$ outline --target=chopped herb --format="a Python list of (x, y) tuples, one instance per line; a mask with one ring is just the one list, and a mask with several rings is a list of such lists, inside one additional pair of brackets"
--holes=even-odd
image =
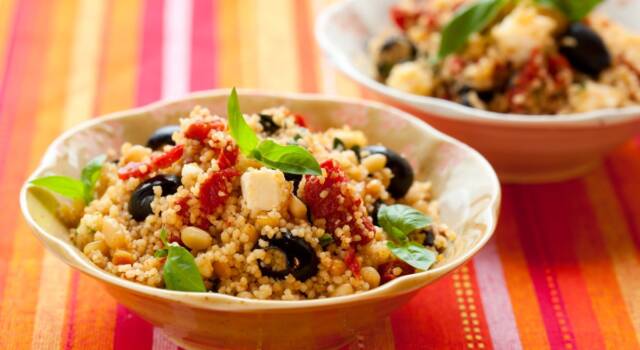
[(334, 138), (333, 141), (333, 149), (336, 150), (345, 150), (346, 148), (345, 144), (344, 143), (341, 139), (337, 138)]
[(546, 6), (553, 7), (557, 9), (563, 13), (570, 21), (580, 21), (585, 17), (597, 6), (603, 1), (601, 0), (535, 0), (540, 4)]
[(325, 234), (319, 238), (319, 243), (322, 248), (324, 248), (334, 242), (334, 241), (333, 237), (329, 234)]
[(452, 19), (447, 23), (442, 31), (442, 37), (438, 54), (437, 59), (442, 60), (447, 56), (458, 51), (463, 48), (472, 34), (483, 31), (498, 15), (505, 6), (510, 3), (510, 0), (481, 0), (464, 7), (455, 13)]

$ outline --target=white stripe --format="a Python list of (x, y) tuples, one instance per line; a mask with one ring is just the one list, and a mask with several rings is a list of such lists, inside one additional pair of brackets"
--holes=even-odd
[(154, 350), (177, 350), (178, 346), (172, 343), (162, 331), (160, 328), (154, 327), (153, 330), (153, 336), (152, 341), (153, 339), (152, 348)]
[(504, 272), (499, 257), (495, 238), (488, 242), (486, 246), (478, 253), (474, 259), (474, 264), (476, 272), (476, 276), (485, 313), (494, 349), (502, 349), (521, 350), (522, 346), (511, 303), (504, 276)]
[(192, 0), (165, 0), (164, 13), (163, 40), (163, 61), (162, 98), (174, 98), (183, 96), (189, 92), (191, 47), (192, 16), (193, 6)]

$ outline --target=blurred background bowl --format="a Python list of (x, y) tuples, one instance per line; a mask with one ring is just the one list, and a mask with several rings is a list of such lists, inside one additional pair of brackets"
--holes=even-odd
[[(602, 110), (585, 113), (558, 116), (548, 115), (535, 116), (497, 113), (471, 108), (452, 102), (437, 98), (415, 95), (386, 86), (373, 78), (373, 67), (368, 54), (367, 43), (374, 36), (392, 25), (388, 11), (398, 0), (346, 0), (328, 7), (318, 18), (316, 25), (316, 38), (325, 55), (345, 74), (370, 92), (374, 98), (405, 110), (425, 120), (438, 129), (459, 139), (480, 151), (496, 169), (502, 181), (522, 183), (560, 181), (583, 174), (597, 165), (605, 155), (640, 131), (640, 107)], [(607, 1), (599, 10), (615, 21), (636, 32), (640, 32), (640, 24), (637, 20), (637, 15), (640, 11), (640, 1)]]

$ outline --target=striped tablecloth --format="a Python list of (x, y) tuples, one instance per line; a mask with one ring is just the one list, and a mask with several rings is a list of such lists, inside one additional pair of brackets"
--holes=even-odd
[[(336, 73), (319, 53), (312, 36), (313, 18), (329, 0), (120, 0), (0, 0), (0, 232), (0, 349), (175, 349), (159, 331), (115, 302), (96, 282), (71, 270), (44, 249), (20, 217), (17, 201), (19, 187), (53, 138), (62, 131), (87, 118), (203, 89), (233, 86), (360, 96), (363, 91)], [(594, 172), (582, 178), (558, 184), (527, 186), (505, 185), (501, 221), (494, 239), (466, 266), (422, 292), (411, 303), (381, 322), (371, 335), (359, 337), (352, 349), (490, 349), (640, 349), (640, 142), (635, 139), (617, 150)]]

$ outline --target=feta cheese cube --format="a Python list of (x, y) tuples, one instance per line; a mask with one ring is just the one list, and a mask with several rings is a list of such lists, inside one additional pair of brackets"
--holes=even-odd
[(241, 177), (241, 189), (246, 207), (255, 212), (260, 211), (269, 211), (273, 209), (279, 210), (286, 206), (290, 191), (289, 184), (284, 178), (284, 174), (280, 171), (264, 168), (259, 169), (249, 168)]
[(491, 34), (494, 39), (501, 54), (516, 64), (521, 64), (527, 61), (534, 49), (545, 47), (554, 43), (552, 34), (556, 27), (555, 21), (551, 18), (540, 14), (535, 7), (524, 5), (516, 8), (491, 30)]

